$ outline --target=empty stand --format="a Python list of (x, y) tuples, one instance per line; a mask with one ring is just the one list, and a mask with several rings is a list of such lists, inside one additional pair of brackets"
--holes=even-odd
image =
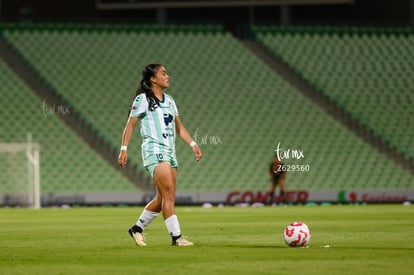
[[(0, 61), (0, 72), (1, 94), (0, 106), (1, 112), (1, 123), (0, 142), (26, 142), (26, 136), (28, 132), (32, 133), (34, 141), (41, 145), (41, 186), (42, 192), (87, 192), (112, 191), (115, 185), (117, 190), (124, 191), (132, 191), (136, 188), (90, 148), (66, 126), (58, 118), (59, 112), (63, 113), (66, 106), (48, 106), (46, 97), (42, 100), (35, 96), (29, 88)], [(8, 183), (10, 174), (15, 174), (13, 170), (7, 173), (0, 173), (0, 192), (6, 192), (13, 189)], [(11, 164), (1, 163), (2, 171), (8, 171)]]
[(414, 94), (412, 90), (414, 80), (411, 76), (414, 68), (414, 47), (413, 49), (414, 36), (411, 32), (393, 33), (379, 31), (375, 32), (371, 29), (362, 29), (357, 32), (353, 31), (321, 30), (309, 29), (305, 31), (298, 29), (292, 29), (281, 31), (277, 28), (273, 29), (265, 28), (256, 28), (257, 39), (291, 66), (308, 81), (340, 105), (365, 125), (394, 146), (400, 151), (411, 157), (414, 157), (414, 144), (410, 137), (414, 136), (414, 128), (412, 124), (414, 120), (414, 111), (412, 107), (414, 100)]
[[(79, 111), (118, 148), (127, 116), (127, 112), (141, 77), (141, 70), (147, 63), (163, 63), (171, 76), (171, 87), (167, 92), (175, 98), (184, 124), (200, 145), (205, 158), (196, 164), (191, 149), (181, 141), (177, 140), (179, 168), (177, 189), (181, 191), (193, 190), (203, 191), (266, 190), (268, 186), (268, 165), (279, 142), (284, 151), (302, 150), (305, 158), (295, 159), (291, 156), (284, 161), (290, 165), (309, 165), (309, 172), (288, 172), (287, 189), (337, 190), (354, 188), (361, 189), (407, 189), (412, 187), (413, 177), (360, 139), (322, 111), (264, 64), (229, 34), (220, 30), (171, 30), (143, 27), (109, 29), (89, 28), (55, 29), (5, 29), (4, 35), (48, 82), (73, 103), (73, 107)], [(283, 54), (290, 55), (300, 64), (305, 63), (304, 59), (294, 54), (301, 46), (296, 43), (296, 37), (287, 33)], [(141, 166), (139, 131), (136, 131), (129, 147), (129, 157)], [(316, 73), (318, 65), (312, 65), (309, 69), (296, 70), (302, 74)], [(72, 141), (60, 146), (72, 151)], [(97, 165), (94, 171), (101, 172), (105, 166)], [(319, 56), (314, 56), (310, 64), (317, 63)], [(322, 81), (315, 81), (315, 85), (329, 85)], [(89, 186), (100, 189), (93, 180)], [(79, 167), (78, 174), (89, 173)], [(307, 49), (310, 56), (316, 46)], [(305, 34), (306, 39), (312, 40), (312, 36)]]

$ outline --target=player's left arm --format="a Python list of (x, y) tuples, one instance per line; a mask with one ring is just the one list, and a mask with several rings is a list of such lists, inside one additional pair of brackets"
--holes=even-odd
[[(180, 116), (176, 116), (175, 119), (175, 124), (177, 135), (186, 143), (190, 145), (194, 140), (193, 139), (184, 126), (179, 117)], [(200, 149), (197, 144), (196, 144), (192, 146), (192, 149), (196, 157), (196, 161), (199, 161), (202, 157), (202, 153)]]

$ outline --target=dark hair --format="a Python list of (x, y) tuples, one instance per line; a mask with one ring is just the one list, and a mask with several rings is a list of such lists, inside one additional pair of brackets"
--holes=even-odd
[[(142, 77), (138, 88), (135, 94), (134, 99), (140, 94), (144, 93), (146, 96), (147, 100), (149, 104), (149, 111), (154, 111), (156, 107), (156, 105), (160, 106), (160, 100), (156, 97), (154, 93), (151, 89), (151, 83), (150, 79), (156, 75), (158, 69), (164, 65), (161, 64), (150, 64), (146, 66), (142, 72)], [(129, 114), (131, 110), (130, 108), (129, 112)]]

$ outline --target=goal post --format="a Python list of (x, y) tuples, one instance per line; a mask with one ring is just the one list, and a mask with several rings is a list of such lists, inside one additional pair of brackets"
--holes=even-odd
[(1, 172), (0, 177), (0, 192), (3, 196), (3, 206), (10, 206), (27, 207), (37, 209), (41, 209), (40, 173), (40, 144), (29, 142), (25, 143), (0, 143), (0, 168)]

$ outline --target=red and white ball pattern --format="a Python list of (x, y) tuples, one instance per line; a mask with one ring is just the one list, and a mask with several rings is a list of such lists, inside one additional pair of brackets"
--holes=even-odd
[(287, 245), (293, 247), (301, 246), (305, 246), (309, 243), (311, 236), (310, 230), (306, 224), (301, 222), (293, 222), (286, 227), (284, 231), (284, 240)]

